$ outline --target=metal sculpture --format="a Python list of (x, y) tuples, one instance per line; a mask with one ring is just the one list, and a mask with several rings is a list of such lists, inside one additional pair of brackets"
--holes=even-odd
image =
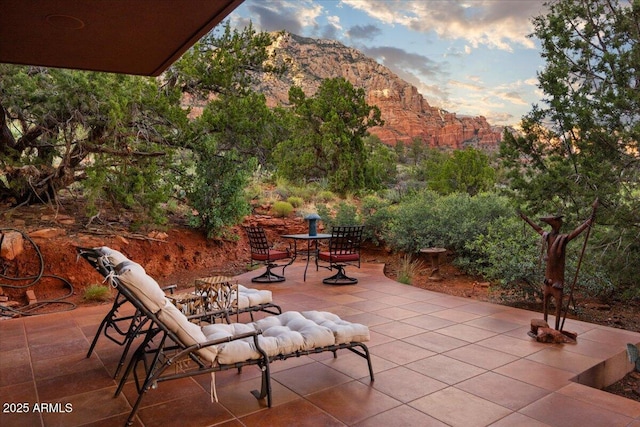
[[(546, 263), (545, 273), (545, 277), (543, 285), (543, 306), (544, 320), (547, 321), (548, 317), (548, 310), (551, 298), (555, 300), (555, 330), (561, 330), (560, 325), (561, 312), (563, 304), (563, 291), (565, 283), (565, 271), (566, 249), (568, 243), (583, 232), (591, 227), (595, 220), (595, 216), (596, 210), (599, 204), (597, 198), (592, 205), (592, 214), (585, 222), (568, 234), (561, 234), (560, 229), (562, 225), (562, 215), (548, 216), (539, 219), (551, 226), (551, 232), (544, 231), (542, 227), (538, 225), (530, 219), (522, 212), (518, 212), (521, 218), (531, 226), (536, 232), (542, 236), (543, 242), (546, 246), (546, 253), (544, 258)], [(577, 278), (578, 272), (586, 246), (588, 235), (587, 233), (578, 265), (578, 269), (572, 285), (571, 292), (572, 294)]]

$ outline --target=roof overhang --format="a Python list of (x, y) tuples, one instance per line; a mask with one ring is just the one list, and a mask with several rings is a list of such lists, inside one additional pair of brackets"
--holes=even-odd
[(244, 0), (3, 0), (0, 15), (0, 62), (7, 63), (155, 76), (159, 75), (195, 43), (233, 11)]

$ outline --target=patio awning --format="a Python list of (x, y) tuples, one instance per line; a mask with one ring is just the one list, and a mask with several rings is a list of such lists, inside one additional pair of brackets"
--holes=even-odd
[(166, 69), (196, 42), (232, 12), (244, 0), (98, 0), (4, 0), (0, 17), (0, 62), (7, 63), (156, 76)]

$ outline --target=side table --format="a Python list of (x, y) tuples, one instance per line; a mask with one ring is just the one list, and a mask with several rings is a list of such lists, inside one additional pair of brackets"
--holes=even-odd
[(238, 280), (234, 278), (225, 276), (214, 276), (210, 277), (200, 278), (195, 280), (195, 289), (194, 293), (202, 298), (205, 303), (207, 313), (222, 315), (229, 321), (229, 315), (235, 312), (238, 321), (239, 314), (238, 309)]
[(440, 266), (439, 265), (439, 259), (441, 254), (446, 253), (446, 249), (442, 248), (435, 247), (431, 248), (420, 249), (420, 252), (426, 254), (430, 257), (432, 269), (429, 279), (435, 281), (439, 281), (443, 279), (439, 271)]

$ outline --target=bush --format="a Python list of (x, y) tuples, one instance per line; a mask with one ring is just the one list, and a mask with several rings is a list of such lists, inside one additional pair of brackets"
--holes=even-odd
[(87, 287), (83, 294), (83, 299), (86, 301), (98, 302), (102, 302), (107, 301), (111, 299), (111, 290), (109, 286), (97, 285), (92, 285)]
[(244, 197), (244, 189), (247, 185), (249, 176), (247, 170), (239, 165), (239, 154), (229, 152), (225, 156), (210, 155), (204, 150), (196, 164), (196, 174), (190, 178), (188, 196), (191, 206), (196, 209), (198, 215), (191, 218), (190, 225), (196, 227), (203, 227), (208, 237), (226, 235), (228, 227), (235, 225), (246, 215), (250, 213), (250, 207)]
[(359, 225), (361, 222), (358, 216), (358, 209), (356, 205), (352, 204), (343, 201), (338, 204), (336, 210), (336, 214), (334, 220), (334, 225), (339, 226)]
[(540, 258), (540, 236), (528, 229), (523, 229), (523, 221), (514, 215), (498, 219), (489, 224), (485, 232), (466, 244), (467, 255), (456, 259), (455, 264), (467, 271), (474, 274), (478, 274), (507, 291), (509, 295), (514, 295), (521, 299), (530, 300), (541, 296), (541, 284), (543, 279), (544, 265)]
[(388, 227), (392, 217), (391, 202), (376, 196), (369, 195), (363, 198), (361, 202), (361, 213), (365, 227), (363, 234), (363, 238), (370, 241), (376, 245), (382, 244), (383, 236), (387, 233)]
[(287, 202), (291, 204), (294, 208), (298, 208), (302, 206), (304, 204), (304, 200), (300, 197), (294, 196), (292, 196), (287, 199)]
[(506, 198), (490, 193), (471, 196), (465, 193), (457, 193), (445, 196), (440, 196), (431, 191), (423, 191), (412, 196), (400, 203), (394, 211), (384, 239), (395, 249), (409, 253), (417, 253), (421, 248), (434, 247), (445, 247), (455, 252), (459, 256), (467, 256), (465, 244), (473, 240), (478, 236), (486, 232), (488, 226), (495, 220), (502, 217), (515, 215)]
[(319, 204), (317, 206), (318, 215), (322, 218), (325, 227), (329, 232), (333, 226), (339, 226), (360, 225), (361, 221), (357, 214), (357, 206), (343, 201), (341, 201), (335, 208), (335, 216), (331, 211), (327, 205)]
[(324, 191), (321, 191), (317, 194), (316, 199), (317, 201), (326, 203), (331, 201), (335, 199), (336, 195), (332, 192), (327, 190), (322, 190)]
[(294, 208), (292, 204), (288, 202), (282, 201), (276, 201), (272, 207), (273, 212), (274, 212), (277, 217), (287, 217), (293, 212)]
[[(527, 226), (515, 215), (499, 217), (490, 223), (482, 233), (466, 244), (465, 256), (456, 258), (455, 264), (469, 272), (480, 275), (496, 284), (503, 290), (509, 291), (504, 295), (512, 296), (529, 301), (541, 297), (541, 285), (544, 278), (545, 262), (542, 256), (541, 237)], [(587, 247), (575, 287), (581, 295), (605, 298), (610, 297), (614, 291), (613, 282), (599, 264), (594, 252)], [(567, 246), (565, 277), (567, 289), (571, 287), (575, 278), (577, 265), (584, 240), (578, 239)]]

